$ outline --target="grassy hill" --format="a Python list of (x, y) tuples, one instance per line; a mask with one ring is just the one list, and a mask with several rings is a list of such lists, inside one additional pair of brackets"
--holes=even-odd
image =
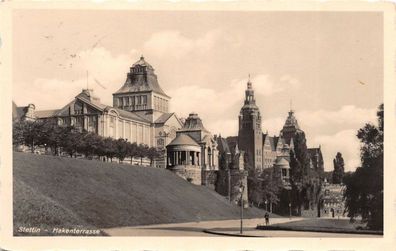
[[(82, 227), (102, 228), (139, 225), (226, 219), (239, 219), (239, 207), (232, 205), (225, 199), (213, 191), (205, 187), (193, 185), (175, 175), (168, 170), (111, 163), (106, 163), (98, 161), (66, 158), (14, 152), (13, 160), (14, 190), (14, 231), (17, 226)], [(263, 217), (263, 211), (254, 208), (244, 210), (244, 217), (249, 218)]]

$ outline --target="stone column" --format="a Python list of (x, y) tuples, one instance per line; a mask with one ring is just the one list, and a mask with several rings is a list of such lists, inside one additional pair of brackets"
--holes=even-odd
[(115, 131), (114, 135), (113, 135), (115, 139), (118, 139), (118, 126), (119, 122), (118, 121), (118, 117), (115, 117), (114, 120), (114, 127)]
[(108, 133), (109, 129), (108, 122), (109, 118), (108, 115), (103, 115), (104, 125), (103, 135), (104, 137), (108, 137), (109, 135), (109, 131)]
[(126, 139), (124, 138), (126, 138), (125, 125), (125, 123), (126, 125), (125, 120), (122, 121), (123, 125), (123, 133), (122, 138)]
[(214, 162), (215, 158), (215, 151), (212, 147), (212, 167), (215, 167), (215, 160)]
[(197, 152), (197, 165), (200, 166), (200, 154), (201, 153)]
[(190, 151), (189, 151), (184, 152), (186, 153), (186, 165), (190, 165)]

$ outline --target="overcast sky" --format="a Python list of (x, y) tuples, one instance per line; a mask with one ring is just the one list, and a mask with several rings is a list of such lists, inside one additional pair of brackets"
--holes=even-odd
[(86, 71), (89, 71), (88, 84), (106, 105), (112, 105), (112, 93), (123, 85), (130, 66), (143, 54), (148, 62), (154, 67), (162, 88), (171, 97), (171, 111), (175, 111), (179, 117), (187, 117), (190, 112), (197, 112), (208, 129), (214, 134), (225, 136), (237, 135), (238, 115), (243, 102), (247, 79), (250, 74), (263, 121), (262, 125), (263, 131), (278, 135), (287, 116), (291, 100), (300, 126), (305, 131), (309, 148), (321, 145), (325, 160), (325, 170), (333, 170), (332, 161), (338, 150), (344, 155), (347, 170), (353, 170), (360, 164), (359, 147), (355, 132), (367, 122), (376, 122), (375, 114), (378, 105), (383, 102), (383, 40), (382, 17), (380, 13), (328, 12), (180, 12), (94, 11), (72, 11), (56, 10), (44, 11), (20, 10), (14, 12), (13, 99), (20, 106), (33, 102), (38, 110), (60, 108), (73, 99), (86, 85)]

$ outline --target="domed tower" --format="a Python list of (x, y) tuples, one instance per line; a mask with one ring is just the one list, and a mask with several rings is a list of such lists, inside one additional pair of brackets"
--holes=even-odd
[(154, 72), (154, 68), (150, 64), (146, 62), (142, 55), (139, 60), (131, 66), (129, 74), (127, 72), (127, 78), (123, 86), (118, 91), (113, 94), (113, 106), (128, 111), (133, 112), (153, 122), (158, 118), (165, 113), (168, 113), (169, 109), (169, 103), (170, 97), (163, 91), (158, 82), (157, 76)]
[(245, 92), (245, 99), (244, 104), (240, 111), (239, 118), (239, 123), (238, 144), (240, 149), (244, 151), (247, 158), (247, 162), (250, 168), (262, 169), (262, 136), (261, 121), (261, 117), (259, 109), (256, 104), (252, 84), (249, 79), (247, 83), (247, 88)]

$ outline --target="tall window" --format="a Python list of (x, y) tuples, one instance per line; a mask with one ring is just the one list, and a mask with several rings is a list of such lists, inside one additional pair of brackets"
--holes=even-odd
[(133, 108), (134, 110), (135, 102), (135, 96), (132, 96), (131, 99), (131, 105)]
[(143, 98), (143, 104), (146, 105), (147, 103), (147, 96), (146, 95), (142, 96)]
[(123, 106), (123, 100), (124, 99), (120, 98), (118, 100), (118, 106), (121, 107)]

